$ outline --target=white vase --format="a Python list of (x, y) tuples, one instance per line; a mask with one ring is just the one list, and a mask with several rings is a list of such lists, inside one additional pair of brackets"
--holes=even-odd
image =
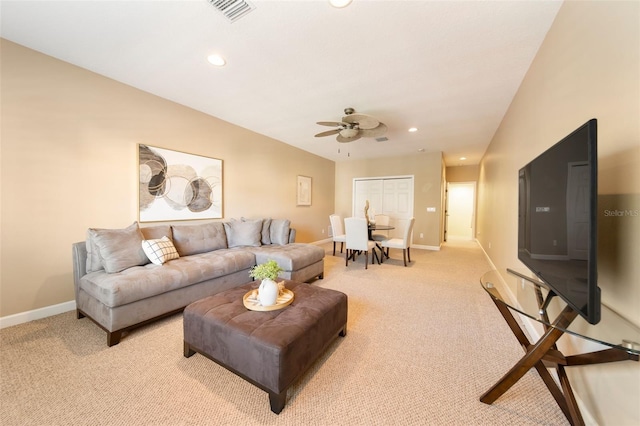
[(258, 297), (259, 301), (262, 306), (271, 306), (276, 304), (277, 299), (279, 291), (278, 286), (276, 282), (270, 279), (263, 279), (259, 287), (258, 293)]

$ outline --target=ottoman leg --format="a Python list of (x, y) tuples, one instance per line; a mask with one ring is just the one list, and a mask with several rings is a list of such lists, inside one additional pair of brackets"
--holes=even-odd
[(286, 397), (286, 390), (278, 394), (269, 391), (269, 399), (270, 403), (271, 411), (278, 415), (281, 412), (285, 405)]

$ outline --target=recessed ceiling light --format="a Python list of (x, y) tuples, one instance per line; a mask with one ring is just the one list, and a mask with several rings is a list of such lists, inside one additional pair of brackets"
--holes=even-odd
[(418, 129), (416, 127), (412, 127), (407, 130), (410, 132), (416, 132)]
[(347, 6), (353, 1), (351, 0), (329, 0), (329, 3), (334, 7), (338, 8), (342, 8)]
[(425, 149), (424, 148), (420, 148), (419, 147), (418, 152), (425, 152)]
[(465, 159), (466, 161), (466, 157), (460, 157), (459, 159), (464, 161)]
[(221, 67), (225, 65), (226, 63), (225, 59), (221, 56), (217, 54), (213, 54), (207, 57), (208, 62), (215, 66)]

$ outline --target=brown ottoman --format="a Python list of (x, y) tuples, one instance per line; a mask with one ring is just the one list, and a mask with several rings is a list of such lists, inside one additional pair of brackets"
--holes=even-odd
[(288, 306), (279, 310), (264, 312), (251, 311), (244, 307), (242, 299), (247, 292), (258, 287), (260, 280), (196, 301), (184, 309), (184, 356), (189, 357), (198, 352), (262, 389), (268, 392), (272, 412), (279, 414), (285, 405), (287, 389), (301, 376), (336, 337), (346, 335), (347, 309), (347, 297), (344, 293), (307, 284), (286, 280), (284, 285), (294, 293), (294, 301)]

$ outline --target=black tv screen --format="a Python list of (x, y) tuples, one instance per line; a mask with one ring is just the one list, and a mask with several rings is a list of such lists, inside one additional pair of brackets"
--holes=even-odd
[(518, 258), (545, 284), (547, 288), (561, 298), (590, 323), (595, 325), (600, 319), (600, 290), (597, 284), (597, 119), (591, 119), (519, 170), (519, 201)]

